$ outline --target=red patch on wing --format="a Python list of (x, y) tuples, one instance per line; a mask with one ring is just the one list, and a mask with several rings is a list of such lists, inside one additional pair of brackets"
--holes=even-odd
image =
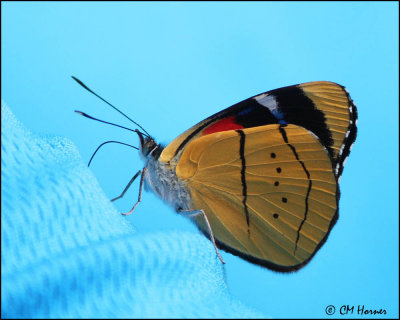
[(217, 132), (232, 130), (234, 130), (244, 128), (243, 126), (234, 122), (234, 116), (233, 116), (226, 118), (222, 119), (211, 125), (204, 130), (203, 129), (202, 135), (206, 135), (211, 134)]

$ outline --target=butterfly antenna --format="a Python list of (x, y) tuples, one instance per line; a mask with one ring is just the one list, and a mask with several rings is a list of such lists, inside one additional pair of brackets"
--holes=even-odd
[(98, 146), (96, 150), (94, 152), (89, 161), (88, 166), (89, 167), (95, 155), (102, 146), (109, 143), (116, 143), (128, 146), (135, 149), (139, 150), (140, 149), (136, 147), (129, 144), (117, 141), (107, 141), (105, 142), (104, 142)]
[(129, 128), (119, 125), (109, 122), (98, 119), (91, 116), (81, 111), (75, 110), (75, 112), (81, 115), (90, 119), (98, 121), (104, 123), (119, 127), (130, 131), (138, 133), (138, 132), (143, 134), (143, 133), (136, 129), (133, 129)]
[(75, 81), (88, 91), (100, 99), (107, 104), (113, 108), (125, 117), (136, 125), (143, 130), (148, 137), (150, 137), (150, 134), (139, 124), (133, 120), (121, 111), (106, 100), (87, 87), (84, 83), (75, 77), (73, 76), (71, 76)]

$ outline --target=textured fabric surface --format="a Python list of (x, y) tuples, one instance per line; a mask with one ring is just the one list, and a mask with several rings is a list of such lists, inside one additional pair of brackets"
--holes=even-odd
[(76, 148), (72, 142), (60, 137), (40, 136), (31, 133), (20, 124), (6, 105), (2, 102), (1, 113), (1, 261), (1, 318), (82, 318), (95, 317), (136, 318), (149, 317), (242, 318), (263, 317), (263, 315), (247, 307), (230, 295), (223, 276), (223, 268), (208, 240), (199, 234), (168, 232), (144, 235), (136, 234), (134, 229), (116, 210), (105, 196), (92, 173), (82, 161)]

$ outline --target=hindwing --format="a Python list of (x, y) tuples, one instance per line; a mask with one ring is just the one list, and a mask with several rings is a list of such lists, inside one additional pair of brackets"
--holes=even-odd
[[(331, 156), (318, 137), (307, 129), (296, 125), (275, 124), (213, 133), (190, 140), (182, 151), (176, 170), (177, 177), (185, 183), (191, 195), (193, 210), (203, 209), (209, 220), (215, 237), (219, 246), (250, 261), (276, 270), (285, 271), (296, 270), (309, 261), (325, 240), (337, 218), (338, 185), (331, 163)], [(207, 234), (208, 230), (201, 216), (195, 218), (200, 229)]]

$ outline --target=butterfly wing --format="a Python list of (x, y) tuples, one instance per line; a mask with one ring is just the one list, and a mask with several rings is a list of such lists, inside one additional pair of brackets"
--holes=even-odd
[[(245, 129), (233, 130), (214, 133), (190, 140), (185, 147), (176, 168), (177, 177), (185, 183), (191, 194), (193, 210), (203, 209), (209, 220), (217, 242), (221, 247), (252, 262), (280, 271), (291, 271), (299, 268), (308, 262), (325, 240), (337, 218), (338, 185), (331, 164), (331, 156), (315, 135), (306, 129), (295, 125), (276, 124)], [(195, 221), (203, 232), (208, 232), (203, 220), (200, 216)]]
[[(357, 110), (347, 91), (344, 87), (332, 82), (310, 82), (298, 85), (304, 94), (323, 115), (324, 129), (318, 129), (319, 123), (317, 122), (312, 126), (305, 126), (300, 123), (297, 123), (303, 126), (317, 135), (331, 154), (333, 160), (332, 164), (334, 169), (335, 174), (339, 179), (343, 170), (344, 163), (349, 154), (356, 137), (357, 131), (356, 125), (357, 119)], [(297, 117), (296, 113), (292, 113), (292, 117)], [(293, 101), (292, 105), (295, 106), (297, 102)], [(285, 97), (283, 91), (281, 96)], [(289, 121), (289, 123), (296, 123)]]
[(193, 139), (217, 132), (239, 129), (249, 128), (271, 124), (295, 124), (305, 128), (316, 135), (332, 157), (332, 167), (334, 168), (336, 177), (339, 178), (343, 169), (343, 164), (356, 137), (356, 127), (357, 111), (345, 88), (333, 82), (317, 81), (291, 86), (269, 91), (249, 98), (217, 113), (202, 121), (186, 131), (175, 139), (163, 150), (160, 160), (166, 162), (178, 160), (186, 145)]

